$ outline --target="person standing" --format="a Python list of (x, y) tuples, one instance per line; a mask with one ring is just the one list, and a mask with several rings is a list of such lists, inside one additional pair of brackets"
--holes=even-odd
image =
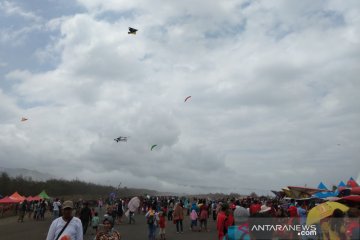
[(224, 204), (221, 205), (221, 208), (217, 216), (217, 222), (216, 226), (218, 233), (218, 239), (221, 240), (226, 236), (227, 232), (227, 215), (226, 213), (228, 209), (228, 205), (224, 203)]
[(23, 200), (25, 201), (21, 203), (19, 209), (19, 215), (18, 222), (24, 222), (24, 217), (26, 212), (27, 206), (27, 200)]
[(174, 210), (173, 214), (173, 218), (176, 224), (177, 233), (179, 233), (179, 230), (182, 234), (183, 232), (183, 221), (184, 217), (183, 208), (180, 203), (177, 203)]
[(156, 217), (155, 212), (152, 207), (149, 207), (149, 211), (147, 212), (145, 216), (147, 223), (149, 232), (148, 235), (148, 239), (151, 240), (155, 240), (156, 236)]
[(63, 213), (62, 217), (59, 217), (54, 220), (51, 225), (48, 232), (46, 240), (60, 240), (64, 239), (79, 240), (83, 240), (83, 233), (82, 224), (79, 218), (73, 216), (73, 212), (74, 206), (72, 201), (65, 201), (62, 207)]
[(60, 210), (61, 204), (58, 198), (56, 198), (56, 199), (53, 203), (53, 220), (54, 220), (59, 217)]
[(200, 218), (200, 227), (201, 231), (203, 230), (207, 232), (208, 232), (207, 226), (207, 222), (209, 215), (208, 211), (208, 207), (205, 203), (202, 207), (201, 205), (199, 220)]
[(159, 215), (159, 226), (160, 230), (159, 232), (160, 236), (160, 240), (164, 240), (167, 238), (165, 237), (166, 231), (165, 232), (166, 225), (166, 217), (165, 219), (166, 214), (164, 212), (160, 212)]
[(89, 224), (90, 223), (92, 218), (91, 209), (89, 207), (87, 202), (85, 202), (83, 207), (80, 212), (80, 219), (82, 223), (83, 229), (83, 235), (85, 235)]
[(173, 219), (173, 213), (174, 205), (172, 199), (169, 204), (168, 211), (168, 221), (172, 221)]
[(197, 225), (198, 215), (196, 211), (194, 210), (196, 209), (192, 209), (191, 213), (190, 214), (191, 225), (190, 227), (191, 231), (196, 231)]

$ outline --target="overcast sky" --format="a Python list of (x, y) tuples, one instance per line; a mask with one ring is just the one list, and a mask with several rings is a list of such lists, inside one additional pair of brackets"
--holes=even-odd
[[(0, 167), (33, 169), (67, 179), (77, 178), (98, 183), (147, 188), (163, 191), (196, 193), (220, 192), (260, 193), (290, 185), (316, 187), (321, 180), (329, 187), (351, 177), (360, 179), (360, 4), (358, 0), (339, 0), (265, 1), (230, 0), (226, 1), (192, 0), (175, 1), (165, 0), (61, 0), (23, 0), (11, 1), (0, 0)], [(120, 136), (129, 136), (128, 142), (116, 143), (113, 139)], [(129, 26), (139, 29), (138, 35), (127, 35)], [(28, 117), (28, 121), (20, 122), (21, 117)], [(151, 152), (152, 144), (159, 145)], [(193, 96), (187, 101), (183, 100), (188, 96)]]

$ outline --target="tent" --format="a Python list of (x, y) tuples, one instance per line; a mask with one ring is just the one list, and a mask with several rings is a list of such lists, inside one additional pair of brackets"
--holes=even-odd
[(25, 199), (28, 201), (33, 201), (33, 197), (31, 196), (30, 196)]
[(44, 189), (38, 196), (42, 199), (50, 199), (50, 198), (46, 192), (45, 191)]
[(19, 203), (19, 201), (12, 199), (9, 197), (7, 196), (5, 197), (0, 200), (0, 203)]
[(17, 192), (14, 193), (10, 196), (8, 197), (11, 198), (13, 200), (18, 201), (16, 202), (21, 202), (25, 200), (26, 198), (22, 196)]
[(39, 201), (42, 199), (38, 196), (33, 196), (35, 197), (29, 196), (29, 197), (25, 199), (28, 201)]

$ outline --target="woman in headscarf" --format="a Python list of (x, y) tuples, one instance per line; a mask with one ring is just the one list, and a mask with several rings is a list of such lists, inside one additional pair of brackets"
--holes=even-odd
[(120, 233), (113, 229), (113, 224), (111, 220), (112, 219), (106, 218), (103, 221), (103, 230), (102, 230), (96, 235), (95, 240), (120, 240), (121, 238), (121, 237)]

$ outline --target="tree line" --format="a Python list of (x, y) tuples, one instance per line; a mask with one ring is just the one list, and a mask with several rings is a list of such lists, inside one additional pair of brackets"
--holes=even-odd
[(80, 195), (109, 196), (110, 192), (115, 192), (118, 190), (111, 186), (105, 186), (92, 183), (84, 182), (76, 179), (74, 180), (52, 179), (45, 181), (34, 181), (32, 178), (28, 177), (19, 176), (14, 178), (10, 177), (6, 172), (2, 172), (0, 176), (0, 195), (5, 196), (11, 195), (16, 191), (20, 194), (24, 196), (33, 196), (39, 194), (43, 190), (45, 190), (49, 196), (59, 196)]

